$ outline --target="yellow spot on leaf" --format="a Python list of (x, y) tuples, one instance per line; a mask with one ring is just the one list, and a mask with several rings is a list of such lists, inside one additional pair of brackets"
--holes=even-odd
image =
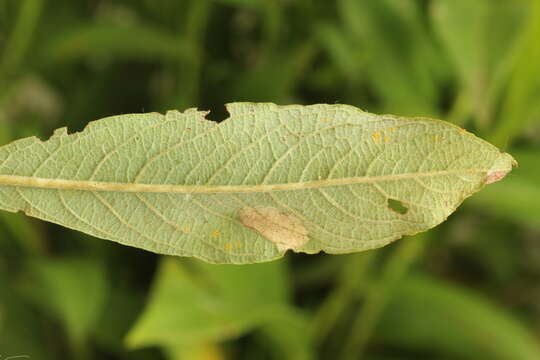
[(460, 134), (466, 134), (467, 132), (465, 129), (461, 128), (458, 130)]
[(438, 135), (437, 134), (434, 138), (435, 143), (436, 142), (440, 142), (444, 140), (444, 138), (442, 136)]
[(325, 122), (330, 121), (330, 119), (325, 117), (323, 118), (321, 118), (320, 121), (324, 121)]
[(216, 237), (220, 236), (220, 231), (214, 231), (210, 234), (214, 237)]
[(185, 233), (189, 233), (190, 231), (190, 227), (188, 226), (184, 226), (182, 229), (183, 232)]
[(374, 132), (372, 135), (373, 140), (377, 143), (378, 142), (379, 142), (381, 137), (381, 133), (379, 132)]
[(387, 143), (391, 141), (391, 138), (390, 137), (386, 137), (385, 135), (384, 140), (384, 142)]
[(235, 244), (237, 248), (240, 248), (242, 245), (240, 241), (237, 241)]
[(226, 243), (224, 247), (226, 251), (231, 251), (232, 247), (232, 244), (230, 243)]

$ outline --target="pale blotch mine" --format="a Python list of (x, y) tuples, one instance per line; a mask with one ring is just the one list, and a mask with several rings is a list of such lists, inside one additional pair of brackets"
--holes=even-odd
[(244, 207), (239, 212), (240, 221), (243, 225), (256, 231), (262, 236), (274, 243), (277, 247), (279, 251), (295, 250), (303, 246), (309, 241), (308, 232), (300, 219), (293, 215), (281, 211), (273, 207), (258, 207), (260, 208)]
[(514, 166), (517, 166), (517, 162), (513, 158), (512, 156), (506, 153), (501, 153), (487, 173), (485, 184), (489, 184), (493, 183), (502, 179), (511, 171)]

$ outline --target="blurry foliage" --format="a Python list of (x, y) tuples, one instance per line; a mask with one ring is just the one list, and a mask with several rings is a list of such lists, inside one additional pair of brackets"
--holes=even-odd
[(373, 112), (415, 116), (433, 116), (453, 121), (507, 149), (522, 166), (475, 196), (438, 229), (368, 253), (337, 256), (289, 255), (285, 260), (267, 264), (243, 266), (218, 266), (185, 259), (166, 258), (103, 241), (14, 214), (0, 213), (0, 358), (26, 354), (32, 359), (335, 359), (401, 360), (412, 359), (540, 359), (540, 100), (540, 0), (123, 0), (0, 0), (0, 143), (37, 133), (46, 139), (54, 128), (67, 125), (72, 132), (82, 129), (91, 120), (115, 114), (193, 107), (212, 110), (213, 120), (225, 119), (224, 103), (232, 101), (268, 101), (280, 103), (348, 103)]

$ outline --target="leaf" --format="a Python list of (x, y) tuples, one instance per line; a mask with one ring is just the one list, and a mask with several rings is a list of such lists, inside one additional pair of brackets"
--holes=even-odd
[(211, 344), (204, 344), (202, 345), (194, 345), (196, 346), (183, 345), (175, 347), (170, 347), (166, 348), (165, 352), (168, 360), (227, 360), (224, 351), (218, 346)]
[(216, 0), (219, 2), (228, 5), (232, 6), (236, 6), (240, 8), (253, 9), (259, 9), (264, 8), (265, 4), (264, 1), (256, 0)]
[(427, 35), (426, 29), (422, 27), (421, 13), (418, 2), (397, 0), (340, 0), (336, 2), (345, 30), (343, 38), (352, 37), (353, 41), (348, 51), (354, 56), (359, 52), (366, 61), (358, 62), (362, 67), (357, 69), (369, 83), (370, 88), (380, 99), (382, 108), (386, 111), (399, 111), (411, 114), (436, 114), (440, 87), (438, 81), (441, 76), (439, 66), (445, 62), (436, 52), (434, 42)]
[(518, 50), (515, 54), (516, 58), (508, 86), (508, 90), (502, 104), (500, 118), (490, 138), (497, 144), (507, 144), (514, 140), (530, 124), (538, 121), (538, 111), (537, 100), (540, 93), (540, 45), (537, 40), (540, 35), (540, 2), (534, 0), (529, 8), (530, 14), (527, 23), (523, 31)]
[(432, 4), (431, 12), (433, 23), (456, 67), (470, 111), (474, 113), (481, 125), (486, 126), (493, 117), (497, 98), (508, 78), (515, 55), (514, 49), (528, 8), (527, 3), (508, 0), (493, 1), (489, 0), (470, 1), (466, 0), (437, 0)]
[[(43, 142), (33, 136), (0, 148), (0, 209), (18, 211), (100, 237), (159, 253), (195, 257), (219, 263), (249, 263), (280, 258), (286, 251), (344, 253), (381, 247), (405, 235), (427, 230), (445, 220), (465, 198), (508, 173), (515, 162), (511, 156), (458, 127), (436, 120), (373, 115), (347, 105), (278, 106), (273, 104), (235, 103), (226, 106), (232, 117), (219, 125), (204, 119), (205, 112), (190, 109), (183, 113), (172, 111), (163, 116), (155, 113), (112, 117), (92, 123), (82, 132), (68, 135), (65, 128), (58, 129), (50, 139)], [(401, 214), (390, 206), (389, 200), (398, 201), (407, 211)]]
[(271, 348), (275, 354), (275, 359), (295, 359), (302, 360), (315, 359), (315, 348), (309, 326), (308, 317), (304, 314), (291, 306), (281, 306), (273, 311), (270, 317), (259, 329), (265, 341), (273, 345)]
[(285, 263), (281, 262), (235, 267), (194, 262), (186, 266), (174, 258), (163, 258), (148, 305), (135, 326), (127, 336), (128, 347), (135, 348), (153, 345), (162, 346), (176, 353), (180, 349), (188, 351), (206, 348), (211, 344), (233, 339), (255, 329), (259, 329), (266, 339), (279, 344), (276, 350), (291, 355), (286, 358), (307, 359), (309, 346), (308, 323), (306, 318), (289, 304)]
[[(46, 321), (42, 315), (29, 305), (26, 299), (18, 293), (15, 287), (10, 286), (9, 282), (4, 280), (3, 276), (0, 276), (0, 349), (3, 360), (13, 355), (12, 359), (17, 359), (16, 355), (23, 359), (25, 358), (49, 360), (58, 359), (60, 353), (55, 351), (55, 347), (49, 342), (43, 340), (51, 333), (46, 325)], [(13, 275), (7, 268), (2, 267), (2, 273), (6, 273), (6, 278)]]
[(540, 349), (535, 335), (508, 312), (479, 295), (430, 277), (418, 275), (412, 275), (400, 282), (394, 294), (392, 303), (388, 307), (377, 334), (388, 344), (425, 351), (434, 350), (446, 358), (461, 359), (474, 359), (483, 358), (497, 360), (540, 359)]
[(93, 56), (108, 59), (134, 58), (145, 59), (169, 59), (173, 60), (191, 58), (191, 49), (184, 39), (176, 37), (172, 34), (154, 29), (143, 24), (139, 24), (131, 26), (121, 26), (107, 23), (89, 24), (82, 23), (61, 32), (50, 40), (43, 48), (43, 59), (50, 62), (56, 62), (86, 59)]
[(105, 269), (102, 263), (91, 259), (72, 257), (74, 258), (51, 259), (41, 260), (31, 264), (37, 279), (28, 290), (30, 295), (35, 299), (36, 303), (57, 316), (64, 323), (74, 347), (80, 346), (85, 340), (95, 325), (97, 318), (103, 310), (107, 288)]

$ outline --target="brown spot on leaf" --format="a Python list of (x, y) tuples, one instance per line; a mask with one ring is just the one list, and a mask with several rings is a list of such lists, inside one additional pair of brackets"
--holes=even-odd
[(300, 219), (293, 215), (281, 211), (273, 207), (258, 207), (260, 208), (244, 207), (239, 212), (239, 216), (242, 224), (256, 231), (261, 235), (275, 244), (281, 252), (290, 249), (298, 249), (309, 241), (308, 232)]
[(485, 184), (489, 184), (493, 183), (502, 179), (507, 175), (509, 171), (496, 171), (492, 172), (488, 172)]
[(486, 176), (485, 184), (490, 184), (494, 182), (498, 181), (502, 179), (511, 171), (514, 166), (517, 166), (517, 162), (510, 155), (506, 153), (501, 153), (499, 157), (495, 161), (489, 170), (487, 171)]

